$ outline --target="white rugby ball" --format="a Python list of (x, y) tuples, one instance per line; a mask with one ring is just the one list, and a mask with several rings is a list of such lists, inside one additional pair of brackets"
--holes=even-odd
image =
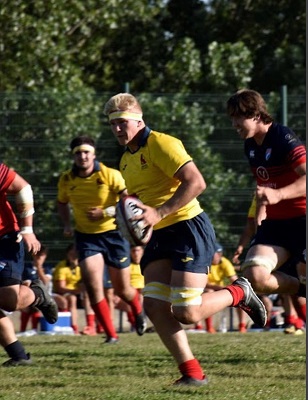
[(137, 205), (142, 204), (141, 200), (134, 196), (125, 196), (119, 200), (116, 206), (116, 221), (118, 228), (121, 232), (124, 237), (129, 241), (131, 245), (135, 246), (140, 245), (146, 245), (149, 241), (151, 237), (153, 229), (152, 227), (145, 227), (143, 220), (135, 221), (131, 221), (131, 217), (132, 218), (143, 213), (143, 210)]

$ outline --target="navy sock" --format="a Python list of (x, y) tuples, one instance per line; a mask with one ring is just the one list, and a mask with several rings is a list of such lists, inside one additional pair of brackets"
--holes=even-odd
[(25, 352), (25, 350), (22, 344), (17, 340), (4, 348), (10, 358), (17, 361), (17, 360), (24, 359), (28, 360), (28, 357)]

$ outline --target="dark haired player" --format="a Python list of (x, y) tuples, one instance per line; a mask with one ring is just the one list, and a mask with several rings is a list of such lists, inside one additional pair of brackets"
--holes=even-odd
[(231, 118), (233, 126), (237, 131), (240, 137), (244, 140), (245, 154), (248, 160), (257, 184), (256, 194), (257, 206), (257, 220), (260, 220), (258, 216), (265, 213), (266, 217), (258, 227), (256, 235), (251, 243), (242, 268), (245, 277), (249, 279), (256, 291), (263, 293), (286, 293), (306, 297), (306, 288), (293, 273), (287, 274), (278, 269), (290, 259), (294, 258), (303, 265), (306, 245), (306, 150), (303, 144), (291, 129), (275, 122), (269, 113), (263, 97), (256, 91), (245, 89), (237, 92), (227, 100), (227, 113)]
[(121, 195), (127, 194), (124, 180), (120, 172), (107, 166), (96, 160), (94, 139), (86, 136), (80, 136), (73, 139), (70, 145), (74, 162), (72, 168), (62, 173), (58, 183), (58, 211), (64, 226), (64, 235), (70, 236), (74, 233), (71, 225), (70, 206), (72, 207), (75, 225), (74, 231), (76, 246), (78, 252), (83, 282), (88, 293), (91, 305), (99, 322), (103, 326), (106, 336), (106, 343), (117, 343), (118, 337), (112, 319), (107, 301), (104, 296), (103, 283), (104, 268), (108, 266), (113, 287), (117, 294), (130, 305), (135, 316), (137, 334), (142, 335), (146, 328), (138, 291), (130, 285), (130, 245), (122, 236), (117, 229), (115, 223), (115, 205)]

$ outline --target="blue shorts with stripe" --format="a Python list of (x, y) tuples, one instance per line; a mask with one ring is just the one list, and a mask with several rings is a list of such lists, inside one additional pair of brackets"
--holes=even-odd
[(215, 250), (215, 245), (216, 241), (214, 229), (206, 213), (204, 212), (191, 219), (182, 221), (158, 230), (154, 230), (151, 238), (145, 249), (140, 265), (143, 272), (149, 263), (162, 259), (168, 259), (172, 261), (172, 269), (179, 271), (184, 271), (196, 273), (208, 273), (210, 268)]
[(129, 267), (130, 263), (130, 245), (128, 241), (122, 237), (120, 233), (116, 230), (115, 230), (94, 234), (83, 233), (75, 231), (76, 248), (79, 256), (79, 262), (89, 257), (100, 253), (103, 255), (105, 263), (110, 266), (121, 269)]
[(24, 246), (23, 241), (17, 242), (16, 243), (18, 232), (12, 232), (0, 237), (0, 287), (4, 287), (14, 285), (21, 284), (24, 267)]

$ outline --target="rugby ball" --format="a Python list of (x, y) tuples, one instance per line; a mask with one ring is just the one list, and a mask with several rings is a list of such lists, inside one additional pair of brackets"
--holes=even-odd
[(116, 223), (118, 228), (124, 237), (128, 240), (131, 245), (135, 246), (142, 245), (146, 245), (149, 241), (151, 237), (153, 229), (152, 227), (145, 227), (143, 220), (135, 221), (131, 221), (131, 218), (142, 214), (143, 210), (137, 205), (143, 204), (141, 200), (134, 196), (125, 196), (120, 199), (116, 206)]

